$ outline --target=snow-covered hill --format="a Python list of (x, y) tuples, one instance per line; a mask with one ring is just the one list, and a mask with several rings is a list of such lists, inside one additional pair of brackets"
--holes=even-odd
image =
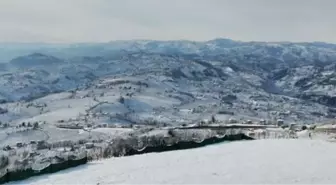
[(267, 140), (236, 142), (209, 146), (203, 148), (162, 153), (154, 153), (136, 156), (116, 158), (102, 161), (93, 162), (83, 166), (59, 172), (55, 174), (36, 177), (23, 181), (10, 183), (13, 184), (102, 184), (194, 184), (262, 184), (311, 184), (316, 183), (320, 184), (335, 183), (336, 179), (334, 173), (336, 145), (320, 140)]

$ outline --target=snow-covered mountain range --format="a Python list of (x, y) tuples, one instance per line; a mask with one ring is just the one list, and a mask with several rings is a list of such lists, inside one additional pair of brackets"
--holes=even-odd
[[(116, 113), (124, 108), (127, 113), (128, 118), (123, 120), (131, 121), (145, 115), (154, 120), (164, 120), (169, 123), (177, 123), (176, 119), (190, 123), (217, 113), (219, 118), (228, 119), (232, 117), (244, 119), (261, 119), (272, 120), (280, 118), (291, 121), (312, 123), (328, 121), (336, 116), (336, 45), (324, 43), (285, 43), (243, 42), (226, 39), (216, 39), (204, 42), (184, 41), (116, 41), (107, 43), (83, 44), (0, 44), (0, 89), (1, 109), (5, 110), (0, 116), (1, 120), (16, 123), (28, 119), (40, 121), (47, 117), (52, 121), (51, 114), (64, 109), (71, 109), (71, 116), (57, 115), (54, 121), (73, 118), (78, 118), (80, 114), (90, 115), (95, 110), (108, 114)], [(46, 104), (45, 108), (34, 111), (30, 105), (39, 103)], [(122, 96), (127, 100), (121, 106), (117, 100)], [(89, 107), (100, 103), (96, 109), (83, 108), (83, 105)], [(114, 118), (108, 122), (120, 122), (120, 119)], [(100, 105), (107, 102), (114, 105)], [(105, 106), (106, 110), (98, 107)], [(55, 103), (60, 105), (52, 107)], [(106, 122), (107, 118), (101, 119)]]

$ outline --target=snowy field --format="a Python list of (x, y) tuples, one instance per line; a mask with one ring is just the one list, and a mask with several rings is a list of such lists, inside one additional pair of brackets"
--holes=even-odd
[(336, 183), (336, 179), (334, 168), (336, 165), (336, 145), (332, 143), (321, 140), (298, 139), (300, 140), (262, 140), (235, 142), (220, 144), (197, 149), (160, 153), (156, 153), (127, 157), (115, 158), (94, 162), (73, 169), (65, 170), (55, 174), (35, 177), (19, 182), (13, 182), (10, 184), (111, 184), (146, 184), (150, 183), (167, 184), (215, 184), (238, 183), (288, 183), (292, 184), (315, 183)]

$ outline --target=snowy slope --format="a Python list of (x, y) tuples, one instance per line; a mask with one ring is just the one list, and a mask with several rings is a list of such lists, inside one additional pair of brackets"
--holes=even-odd
[(320, 140), (304, 140), (264, 140), (236, 142), (214, 145), (198, 149), (178, 151), (162, 153), (155, 153), (137, 156), (116, 158), (95, 162), (73, 169), (66, 170), (55, 174), (36, 177), (20, 182), (14, 182), (10, 184), (112, 184), (175, 184), (201, 184), (256, 183), (260, 184), (269, 183), (284, 183), (293, 184), (316, 183), (336, 183), (336, 177), (334, 174), (334, 168), (336, 164), (336, 145)]

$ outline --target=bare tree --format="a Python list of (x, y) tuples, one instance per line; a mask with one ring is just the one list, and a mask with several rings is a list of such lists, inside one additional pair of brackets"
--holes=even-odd
[(33, 129), (38, 129), (39, 127), (39, 123), (38, 122), (34, 122), (33, 127)]
[(216, 121), (216, 119), (214, 115), (212, 115), (211, 120), (212, 123), (215, 123)]
[(120, 102), (118, 103), (124, 104), (125, 100), (126, 99), (122, 96), (120, 96), (118, 100)]

